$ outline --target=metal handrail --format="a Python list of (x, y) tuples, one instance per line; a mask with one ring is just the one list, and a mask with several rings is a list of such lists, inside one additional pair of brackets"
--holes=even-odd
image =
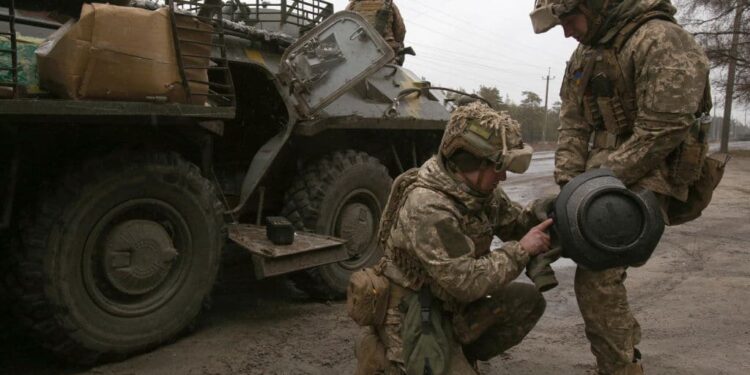
[(10, 66), (0, 66), (0, 71), (6, 71), (10, 72), (11, 81), (8, 82), (4, 81), (0, 81), (0, 86), (9, 87), (13, 90), (12, 94), (14, 98), (18, 93), (18, 46), (15, 25), (16, 16), (15, 15), (15, 0), (11, 0), (8, 9), (8, 32), (2, 32), (1, 35), (7, 35), (10, 42), (10, 49), (6, 50), (0, 50), (0, 54), (10, 54)]
[(249, 22), (280, 22), (280, 24), (288, 24), (303, 27), (310, 27), (315, 25), (324, 19), (333, 14), (333, 4), (326, 1), (318, 0), (288, 0), (266, 1), (261, 0), (249, 1), (236, 0), (231, 2), (236, 6), (240, 4), (240, 13), (247, 17)]

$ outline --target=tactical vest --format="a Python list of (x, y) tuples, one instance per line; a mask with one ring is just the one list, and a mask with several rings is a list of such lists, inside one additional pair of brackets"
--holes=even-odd
[[(587, 53), (578, 93), (578, 97), (582, 98), (585, 118), (594, 128), (593, 144), (595, 148), (614, 150), (624, 143), (633, 133), (638, 110), (636, 98), (636, 90), (634, 82), (625, 78), (618, 59), (618, 54), (629, 39), (640, 27), (651, 20), (658, 19), (676, 23), (675, 19), (669, 14), (657, 10), (645, 14), (624, 26), (609, 46), (595, 49)], [(706, 88), (700, 108), (696, 108), (696, 120), (686, 140), (667, 158), (669, 173), (668, 177), (671, 182), (681, 185), (693, 183), (700, 175), (700, 171), (707, 149), (708, 121), (703, 121), (711, 109), (710, 83), (707, 76)]]
[[(418, 168), (413, 168), (398, 177), (394, 182), (393, 187), (380, 222), (379, 241), (381, 248), (389, 250), (393, 262), (410, 282), (415, 290), (429, 284), (436, 297), (445, 302), (444, 308), (449, 311), (453, 311), (458, 302), (432, 280), (415, 254), (408, 249), (399, 248), (392, 245), (389, 240), (391, 231), (397, 220), (398, 214), (405, 202), (410, 192), (419, 187), (433, 189), (418, 182)], [(494, 233), (491, 225), (484, 212), (471, 213), (466, 210), (461, 210), (462, 214), (461, 222), (465, 235), (471, 239), (475, 247), (474, 257), (478, 258), (489, 253)], [(463, 208), (460, 202), (457, 202), (459, 207)]]
[[(351, 9), (359, 14), (364, 18), (387, 40), (389, 36), (393, 40), (393, 18), (392, 3), (381, 0), (354, 0), (351, 5)], [(378, 20), (378, 12), (381, 12), (381, 18), (384, 11), (388, 13), (387, 20)]]

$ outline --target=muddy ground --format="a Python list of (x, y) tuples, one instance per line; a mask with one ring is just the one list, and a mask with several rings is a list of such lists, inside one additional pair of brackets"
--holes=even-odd
[[(627, 283), (633, 308), (643, 328), (643, 341), (639, 347), (643, 353), (645, 369), (651, 374), (750, 374), (750, 362), (750, 237), (750, 151), (733, 160), (712, 204), (700, 219), (688, 224), (668, 229), (655, 255), (646, 266), (630, 271)], [(214, 308), (208, 312), (195, 332), (169, 345), (122, 362), (85, 369), (66, 368), (14, 333), (13, 325), (0, 326), (0, 373), (7, 374), (278, 374), (352, 374), (355, 366), (352, 347), (359, 328), (347, 318), (343, 302), (317, 303), (292, 288), (284, 278), (254, 282), (248, 257), (235, 249), (229, 251), (227, 266), (215, 294)], [(573, 292), (573, 265), (567, 261), (556, 266), (560, 286), (547, 294), (548, 311), (525, 341), (502, 357), (481, 365), (482, 374), (592, 374), (594, 359), (588, 348)], [(540, 170), (538, 174), (514, 178), (507, 188), (515, 198), (525, 200), (555, 189), (548, 174)]]

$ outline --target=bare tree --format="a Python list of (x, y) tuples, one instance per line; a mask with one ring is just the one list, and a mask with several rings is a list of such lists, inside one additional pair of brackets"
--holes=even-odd
[(728, 145), (732, 122), (732, 108), (734, 100), (750, 104), (750, 44), (748, 20), (750, 16), (750, 0), (680, 0), (686, 5), (687, 23), (688, 28), (694, 29), (695, 34), (705, 48), (714, 68), (726, 69), (726, 75), (721, 74), (719, 79), (712, 84), (723, 89), (725, 96), (724, 111), (721, 140), (721, 152), (728, 152)]
[[(750, 104), (750, 0), (677, 0), (683, 12), (683, 22), (688, 29), (694, 33), (699, 41), (704, 47), (712, 63), (712, 69), (729, 70), (731, 64), (735, 65), (735, 88), (733, 98), (745, 104)], [(716, 75), (714, 87), (725, 93), (727, 86), (727, 74)], [(733, 39), (736, 34), (736, 53), (733, 53)], [(735, 24), (739, 25), (735, 32)]]

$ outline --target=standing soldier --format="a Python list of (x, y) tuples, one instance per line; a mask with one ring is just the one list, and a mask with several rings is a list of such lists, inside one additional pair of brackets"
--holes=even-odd
[[(537, 0), (531, 18), (536, 33), (545, 32), (557, 25), (562, 25), (566, 37), (574, 37), (580, 44), (569, 61), (561, 92), (562, 102), (555, 179), (561, 186), (588, 169), (601, 167), (610, 169), (628, 187), (652, 190), (659, 197), (665, 214), (668, 200), (687, 201), (688, 187), (700, 172), (704, 148), (689, 146), (701, 143), (697, 138), (701, 131), (700, 115), (707, 113), (711, 106), (708, 81), (709, 64), (706, 56), (692, 36), (676, 23), (674, 16), (676, 10), (669, 0)], [(643, 374), (639, 352), (635, 347), (641, 339), (640, 327), (629, 307), (625, 287), (626, 267), (619, 267), (597, 272), (578, 266), (575, 278), (575, 290), (586, 331), (600, 374)]]
[[(363, 16), (369, 23), (375, 27), (388, 44), (397, 54), (404, 46), (404, 41), (406, 32), (406, 28), (402, 17), (397, 6), (393, 2), (393, 0), (351, 0), (347, 6), (346, 10), (354, 11)], [(396, 58), (399, 65), (403, 64), (403, 54)]]
[[(537, 200), (526, 209), (510, 201), (497, 183), (506, 179), (506, 171), (522, 173), (529, 167), (532, 149), (521, 141), (520, 126), (505, 113), (498, 112), (481, 103), (473, 103), (455, 110), (447, 127), (438, 153), (421, 167), (407, 172), (396, 179), (381, 222), (380, 242), (385, 251), (385, 259), (374, 269), (382, 280), (360, 288), (366, 293), (374, 290), (369, 285), (386, 284), (388, 293), (373, 293), (386, 296), (381, 308), (372, 308), (373, 303), (363, 303), (363, 312), (381, 311), (381, 315), (364, 324), (350, 313), (360, 325), (371, 325), (357, 346), (358, 374), (476, 374), (476, 361), (490, 359), (521, 342), (543, 314), (546, 300), (532, 284), (513, 283), (533, 257), (548, 251), (551, 238), (544, 232), (553, 222), (543, 214), (552, 200)], [(500, 250), (490, 251), (493, 234), (505, 241)], [(348, 303), (365, 300), (350, 286)]]

